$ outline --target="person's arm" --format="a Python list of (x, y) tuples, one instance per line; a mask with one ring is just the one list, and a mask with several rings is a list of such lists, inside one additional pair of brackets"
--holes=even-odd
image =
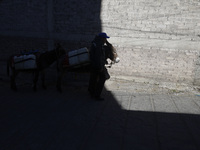
[(106, 45), (110, 47), (113, 45), (106, 40)]

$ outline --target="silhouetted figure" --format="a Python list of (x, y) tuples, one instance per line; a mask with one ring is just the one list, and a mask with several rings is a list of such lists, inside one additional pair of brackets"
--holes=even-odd
[(90, 92), (91, 96), (97, 100), (104, 100), (101, 96), (102, 91), (104, 86), (105, 81), (109, 78), (109, 75), (106, 68), (105, 69), (106, 59), (104, 45), (105, 44), (109, 45), (110, 44), (107, 40), (108, 37), (107, 34), (102, 32), (103, 33), (99, 33), (92, 42), (92, 44), (90, 50), (90, 60), (91, 66), (90, 75), (89, 86), (88, 91)]

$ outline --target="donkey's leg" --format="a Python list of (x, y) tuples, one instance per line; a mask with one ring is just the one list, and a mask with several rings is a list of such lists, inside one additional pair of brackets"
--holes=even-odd
[(39, 76), (39, 70), (36, 70), (34, 74), (33, 85), (33, 90), (36, 91), (37, 91), (37, 83)]
[(11, 77), (11, 81), (10, 85), (12, 90), (17, 91), (17, 88), (15, 79), (18, 73), (13, 67)]
[(45, 82), (45, 70), (42, 70), (41, 73), (42, 85), (43, 89), (47, 89)]
[(62, 88), (61, 85), (62, 79), (64, 75), (64, 70), (62, 68), (62, 70), (58, 72), (57, 83), (57, 85), (56, 86), (58, 91), (61, 92), (62, 92)]

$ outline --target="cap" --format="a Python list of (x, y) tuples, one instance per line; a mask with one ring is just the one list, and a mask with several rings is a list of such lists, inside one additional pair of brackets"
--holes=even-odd
[(101, 33), (99, 33), (98, 36), (104, 38), (109, 38), (111, 37), (107, 36), (107, 34), (103, 32)]

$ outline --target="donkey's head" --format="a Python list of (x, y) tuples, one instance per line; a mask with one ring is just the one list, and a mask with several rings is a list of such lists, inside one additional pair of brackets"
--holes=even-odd
[(111, 45), (105, 46), (104, 46), (106, 58), (108, 58), (112, 61), (112, 65), (114, 63), (118, 63), (120, 60), (117, 53), (115, 48), (110, 44)]
[(56, 43), (55, 45), (56, 49), (55, 47), (56, 54), (58, 58), (63, 55), (67, 53), (66, 52), (64, 48), (59, 44), (61, 43)]

